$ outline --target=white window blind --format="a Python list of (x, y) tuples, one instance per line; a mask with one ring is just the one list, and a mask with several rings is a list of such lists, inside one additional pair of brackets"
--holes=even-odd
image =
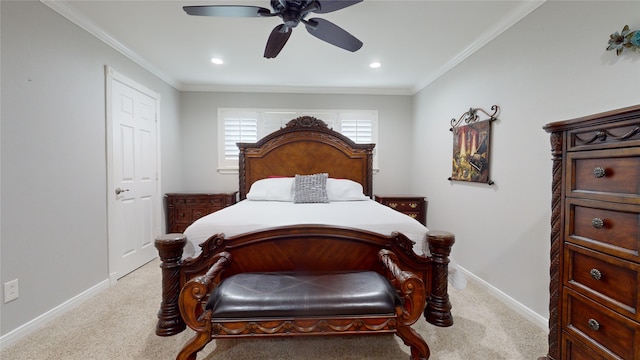
[(248, 142), (250, 143), (258, 141), (257, 119), (253, 118), (241, 118), (232, 117), (224, 119), (224, 155), (225, 159), (234, 160), (238, 160), (238, 148), (236, 143), (241, 142)]
[(373, 142), (373, 125), (371, 120), (354, 120), (346, 119), (340, 121), (341, 127), (339, 131), (341, 133), (357, 143), (369, 143)]
[[(239, 151), (236, 142), (255, 142), (267, 135), (285, 126), (290, 120), (302, 116), (311, 116), (323, 120), (328, 126), (344, 135), (356, 143), (377, 143), (377, 111), (366, 110), (360, 111), (351, 110), (347, 111), (335, 110), (330, 111), (304, 110), (275, 110), (241, 109), (218, 109), (218, 137), (219, 141), (218, 152), (218, 171), (223, 172), (236, 172), (238, 168)], [(374, 168), (377, 168), (377, 145), (374, 149)]]

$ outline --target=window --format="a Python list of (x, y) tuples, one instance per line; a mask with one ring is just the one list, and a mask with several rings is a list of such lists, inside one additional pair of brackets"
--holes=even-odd
[[(285, 126), (290, 120), (302, 116), (311, 116), (322, 120), (331, 128), (339, 132), (357, 143), (377, 143), (377, 111), (367, 110), (279, 110), (240, 109), (218, 109), (218, 172), (237, 172), (238, 168), (239, 151), (236, 145), (237, 142), (255, 142), (267, 135)], [(375, 169), (377, 169), (377, 145), (375, 146), (373, 160)]]

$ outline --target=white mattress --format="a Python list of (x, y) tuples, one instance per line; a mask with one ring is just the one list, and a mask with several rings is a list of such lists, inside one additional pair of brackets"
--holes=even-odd
[[(296, 204), (292, 202), (260, 201), (243, 200), (235, 204), (203, 217), (197, 220), (184, 231), (188, 241), (184, 253), (184, 257), (195, 257), (202, 251), (198, 245), (216, 233), (223, 233), (227, 237), (271, 227), (286, 226), (300, 224), (324, 224), (362, 229), (389, 236), (394, 231), (402, 233), (415, 242), (413, 249), (419, 255), (430, 255), (426, 241), (427, 228), (414, 219), (379, 203), (373, 200), (361, 201), (345, 201), (317, 204)], [(466, 280), (452, 260), (449, 267), (449, 281), (454, 287), (465, 288)]]

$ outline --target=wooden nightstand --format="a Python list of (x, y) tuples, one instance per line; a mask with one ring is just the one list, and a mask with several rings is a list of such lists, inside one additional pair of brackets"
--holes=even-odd
[(167, 233), (181, 233), (192, 223), (199, 218), (236, 203), (236, 191), (231, 193), (220, 193), (216, 194), (202, 193), (169, 193), (165, 195), (165, 205)]
[(425, 197), (413, 195), (374, 195), (375, 200), (380, 203), (412, 217), (421, 223), (426, 226), (427, 201)]

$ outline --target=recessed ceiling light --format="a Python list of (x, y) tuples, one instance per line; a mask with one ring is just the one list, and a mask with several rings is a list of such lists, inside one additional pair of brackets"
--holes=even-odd
[(372, 68), (379, 68), (381, 67), (381, 63), (379, 62), (373, 62), (369, 65), (371, 69)]
[(220, 65), (224, 63), (222, 59), (218, 58), (213, 58), (212, 57), (211, 62), (217, 65)]

